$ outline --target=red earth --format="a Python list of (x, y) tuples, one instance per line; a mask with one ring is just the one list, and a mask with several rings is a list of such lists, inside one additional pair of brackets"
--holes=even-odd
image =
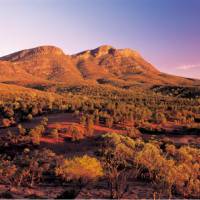
[[(68, 154), (79, 154), (80, 152), (91, 153), (88, 149), (92, 149), (90, 142), (91, 138), (87, 138), (87, 140), (83, 140), (78, 142), (73, 142), (73, 143), (69, 140), (71, 136), (70, 135), (67, 130), (72, 124), (81, 129), (84, 127), (79, 123), (79, 119), (71, 113), (56, 113), (54, 114), (50, 114), (46, 117), (48, 117), (48, 122), (46, 134), (41, 138), (41, 146), (49, 148), (53, 150), (57, 153)], [(160, 139), (167, 139), (179, 144), (187, 144), (192, 142), (196, 144), (200, 144), (200, 137), (197, 135), (171, 135), (167, 134), (157, 135), (143, 134), (142, 137), (147, 139), (152, 137)], [(111, 132), (119, 133), (123, 134), (125, 132), (122, 128), (114, 126), (113, 128), (108, 128), (101, 124), (99, 125), (94, 125), (94, 136), (95, 136)], [(25, 122), (21, 123), (25, 128), (33, 128), (38, 125), (44, 116), (37, 116), (33, 120), (29, 122)], [(180, 125), (176, 125), (172, 123), (168, 123), (162, 127), (167, 131), (178, 130), (182, 127)], [(59, 137), (56, 139), (48, 137), (48, 133), (54, 128), (59, 129)], [(12, 133), (17, 132), (17, 127), (8, 127), (10, 128), (0, 129), (0, 134), (5, 134), (9, 129)], [(155, 127), (158, 125), (154, 125)]]

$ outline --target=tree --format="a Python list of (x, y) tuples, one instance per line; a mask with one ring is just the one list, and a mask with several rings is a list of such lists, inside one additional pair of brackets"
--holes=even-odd
[(30, 136), (32, 140), (32, 143), (35, 145), (40, 145), (41, 131), (39, 129), (33, 128), (35, 129), (31, 129), (29, 133)]
[(171, 156), (175, 156), (176, 152), (176, 149), (175, 145), (171, 144), (167, 144), (169, 145), (166, 145), (166, 150), (167, 154), (169, 154)]
[(0, 182), (6, 184), (11, 184), (13, 180), (14, 175), (16, 172), (17, 168), (16, 166), (12, 161), (6, 160), (0, 157)]
[(88, 116), (87, 121), (86, 128), (87, 134), (88, 136), (92, 136), (94, 131), (94, 127), (93, 116)]
[(110, 128), (113, 126), (113, 118), (110, 116), (106, 118), (106, 126)]
[(32, 121), (33, 117), (32, 114), (29, 113), (27, 116), (27, 120), (30, 121)]
[(149, 143), (147, 143), (141, 151), (136, 155), (135, 160), (135, 161), (142, 171), (143, 171), (143, 168), (145, 168), (147, 169), (149, 173), (148, 176), (151, 178), (155, 177), (154, 176), (154, 172), (157, 166), (162, 160), (162, 156), (161, 156), (159, 147), (156, 146), (156, 145)]
[(80, 186), (79, 187), (77, 194), (81, 191), (81, 189), (91, 181), (93, 181), (103, 176), (103, 170), (100, 161), (99, 162), (96, 158), (85, 155), (82, 157), (75, 157), (71, 159), (65, 159), (60, 163), (58, 165), (55, 169), (55, 174), (65, 181), (75, 181), (76, 185)]
[(169, 159), (169, 160), (165, 159), (165, 158), (161, 153), (160, 147), (150, 143), (146, 143), (148, 144), (145, 144), (143, 149), (139, 152), (137, 154), (135, 157), (135, 161), (138, 168), (140, 172), (140, 176), (145, 178), (148, 179), (152, 180), (157, 189), (162, 193), (166, 191), (169, 195), (170, 200), (171, 199), (172, 189), (173, 184), (174, 185), (175, 181), (176, 171), (175, 164), (174, 160)]
[(19, 125), (17, 126), (19, 134), (23, 136), (26, 134), (26, 129), (24, 128), (23, 127), (21, 124), (17, 124)]
[(110, 198), (114, 198), (118, 199), (122, 198), (125, 192), (127, 192), (129, 186), (127, 182), (127, 177), (130, 176), (130, 172), (129, 167), (131, 165), (130, 161), (133, 160), (134, 156), (135, 146), (135, 142), (131, 138), (114, 133), (109, 133), (102, 136), (102, 146), (100, 150), (100, 154), (102, 159), (103, 165), (108, 182), (110, 193)]
[(51, 137), (55, 139), (58, 139), (59, 135), (58, 130), (56, 129), (52, 129), (50, 134), (50, 138)]
[(12, 108), (8, 107), (7, 106), (4, 110), (5, 116), (8, 118), (10, 118), (14, 116), (14, 112)]
[(3, 126), (5, 127), (9, 127), (11, 123), (12, 122), (8, 119), (6, 118), (5, 117), (2, 121)]
[(68, 130), (72, 137), (72, 141), (77, 141), (84, 138), (84, 128), (79, 127), (74, 124), (72, 124), (69, 128)]
[(164, 113), (159, 112), (155, 112), (152, 116), (154, 122), (157, 123), (166, 123), (167, 120)]
[(141, 132), (136, 128), (134, 127), (130, 127), (132, 128), (126, 128), (127, 133), (125, 134), (129, 137), (135, 139), (140, 137), (141, 136)]
[(54, 128), (58, 130), (58, 132), (61, 131), (61, 124), (57, 123), (56, 123), (54, 127), (56, 127)]
[(14, 183), (18, 185), (19, 186), (23, 185), (24, 186), (34, 186), (35, 183), (39, 183), (42, 179), (43, 173), (48, 172), (50, 172), (51, 166), (55, 161), (55, 153), (51, 152), (50, 150), (44, 149), (39, 149), (41, 150), (25, 151), (24, 151), (22, 155), (18, 155), (15, 160), (15, 162), (18, 166), (18, 168), (14, 178)]
[(98, 125), (99, 125), (99, 115), (95, 115), (95, 124)]
[(31, 113), (34, 117), (35, 116), (37, 115), (39, 111), (37, 107), (35, 105), (32, 109)]
[(45, 128), (46, 127), (48, 122), (48, 118), (47, 117), (43, 117), (42, 121), (41, 122), (41, 126), (42, 124)]
[(83, 114), (80, 118), (80, 122), (84, 127), (86, 124), (86, 118)]
[(78, 111), (80, 110), (75, 110), (74, 113), (74, 115), (76, 118), (79, 117), (80, 112)]

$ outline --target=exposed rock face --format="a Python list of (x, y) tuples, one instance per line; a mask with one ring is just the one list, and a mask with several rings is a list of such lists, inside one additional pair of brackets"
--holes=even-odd
[(96, 57), (100, 57), (111, 53), (114, 48), (112, 46), (104, 45), (102, 46), (101, 46), (95, 49), (90, 51), (93, 56)]
[(106, 45), (102, 45), (104, 46), (101, 46), (95, 49), (91, 50), (87, 50), (74, 55), (72, 56), (76, 57), (86, 59), (92, 56), (95, 57), (99, 57), (110, 53), (114, 48), (112, 46)]
[(199, 84), (199, 82), (195, 80), (191, 80), (179, 77), (168, 75), (160, 72), (152, 65), (142, 58), (142, 56), (136, 51), (129, 49), (117, 49), (111, 46), (104, 45), (95, 49), (84, 51), (80, 53), (72, 55), (67, 55), (59, 48), (52, 46), (43, 46), (25, 50), (14, 53), (0, 58), (0, 81), (10, 81), (15, 80), (19, 81), (23, 80), (30, 81), (52, 81), (68, 83), (79, 83), (87, 79), (99, 82), (99, 80), (103, 80), (103, 82), (110, 83), (116, 82), (131, 85), (140, 83), (157, 84), (165, 84), (169, 83), (186, 84)]
[(92, 56), (98, 58), (96, 57), (101, 57), (107, 55), (111, 55), (115, 57), (120, 56), (127, 57), (131, 57), (138, 58), (142, 56), (137, 52), (133, 50), (128, 48), (122, 49), (117, 49), (111, 46), (107, 45), (103, 45), (95, 49), (91, 50), (84, 51), (74, 55), (72, 56), (82, 58), (88, 59), (87, 58)]

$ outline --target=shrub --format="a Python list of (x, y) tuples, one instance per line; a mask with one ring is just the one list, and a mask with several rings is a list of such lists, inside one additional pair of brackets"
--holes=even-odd
[(0, 159), (0, 182), (6, 184), (4, 183), (9, 184), (11, 184), (13, 180), (14, 174), (15, 174), (17, 169), (15, 164), (11, 161), (2, 159), (1, 157)]
[(102, 141), (102, 146), (100, 150), (101, 159), (102, 159), (106, 177), (107, 177), (110, 193), (110, 198), (118, 198), (116, 199), (122, 198), (125, 191), (127, 190), (128, 186), (127, 180), (126, 180), (129, 175), (129, 169), (131, 165), (132, 161), (134, 157), (135, 143), (131, 138), (114, 133), (110, 133), (103, 135), (101, 139)]
[(113, 126), (113, 118), (109, 116), (109, 117), (106, 118), (106, 126), (110, 128)]
[(72, 124), (69, 128), (68, 130), (72, 137), (72, 141), (77, 141), (84, 138), (84, 128), (83, 127), (79, 127), (74, 124)]
[[(170, 159), (166, 159), (166, 158), (161, 151), (159, 147), (149, 143), (147, 143), (142, 150), (137, 153), (135, 158), (135, 162), (140, 169), (141, 174), (144, 178), (148, 178), (155, 183), (157, 189), (161, 190), (168, 193), (170, 198), (174, 188), (176, 192), (188, 198), (188, 197), (199, 198), (200, 184), (199, 175), (200, 177), (200, 168), (199, 157), (200, 153), (199, 149), (188, 147), (183, 147), (176, 149), (174, 145), (170, 145), (166, 146), (166, 150), (167, 154), (170, 154)], [(148, 172), (148, 176), (146, 176), (146, 172)]]
[(78, 188), (76, 187), (74, 188), (78, 190), (75, 192), (74, 192), (73, 196), (77, 196), (77, 195), (85, 185), (86, 185), (90, 182), (95, 180), (103, 176), (103, 170), (101, 164), (96, 158), (85, 155), (82, 157), (75, 157), (71, 159), (66, 159), (61, 162), (63, 163), (58, 164), (58, 165), (55, 169), (55, 174), (60, 177), (65, 181), (73, 181)]
[(42, 122), (41, 120), (41, 125), (45, 126), (46, 127), (48, 122), (48, 118), (47, 117), (43, 117)]
[(56, 128), (59, 132), (61, 129), (61, 124), (57, 123), (55, 125), (55, 130)]
[[(163, 158), (161, 154), (160, 149), (156, 146), (152, 144), (148, 143), (147, 143), (141, 151), (137, 153), (136, 158), (135, 156), (135, 161), (138, 166), (142, 172), (144, 168), (145, 169), (149, 171), (148, 172), (147, 177), (148, 175), (150, 179), (152, 179), (154, 178), (156, 173), (157, 173), (162, 161), (163, 161)], [(144, 175), (146, 176), (145, 173)]]
[(166, 149), (165, 149), (167, 153), (168, 154), (172, 156), (175, 156), (176, 152), (176, 149), (175, 145), (171, 144), (167, 144), (169, 145), (166, 145)]
[(96, 125), (99, 125), (99, 115), (95, 115), (95, 120), (94, 120)]
[(89, 181), (94, 180), (102, 176), (103, 176), (103, 170), (99, 161), (95, 158), (85, 155), (82, 157), (76, 157), (72, 159), (65, 159), (60, 165), (56, 167), (56, 171), (55, 171), (57, 176), (61, 176), (62, 179), (66, 181), (75, 180), (80, 180), (80, 179), (85, 182)]
[(176, 166), (176, 174), (174, 177), (176, 190), (178, 193), (184, 195), (182, 196), (189, 198), (187, 197), (199, 198), (200, 196), (200, 182), (199, 178), (200, 172), (200, 165), (199, 163), (191, 164), (183, 163), (181, 163)]
[(12, 108), (8, 108), (8, 107), (4, 109), (5, 116), (8, 118), (10, 118), (14, 116), (14, 112)]
[(80, 122), (84, 127), (86, 124), (86, 118), (83, 114), (80, 118)]
[(14, 198), (11, 192), (7, 191), (0, 193), (0, 198), (3, 199), (14, 199)]
[(17, 124), (19, 125), (17, 126), (19, 134), (23, 136), (26, 134), (26, 129), (24, 128), (23, 127), (21, 124)]
[(141, 136), (141, 132), (136, 128), (134, 127), (130, 127), (132, 128), (126, 128), (127, 133), (125, 134), (129, 137), (135, 139), (140, 137)]
[(4, 127), (9, 127), (11, 125), (11, 121), (9, 119), (5, 118), (2, 120), (2, 123)]
[(121, 135), (116, 133), (108, 133), (102, 136), (102, 145), (101, 152), (103, 155), (104, 156), (108, 155), (109, 156), (115, 156), (112, 158), (116, 158), (119, 161), (124, 163), (125, 162), (129, 160), (132, 160), (134, 153), (135, 145), (135, 141), (130, 138), (126, 136)]
[(50, 137), (57, 139), (58, 139), (59, 135), (58, 130), (56, 129), (52, 129), (50, 135)]
[(35, 129), (31, 129), (29, 133), (29, 135), (31, 138), (33, 144), (35, 145), (39, 145), (40, 144), (41, 132), (39, 130)]
[(80, 110), (75, 110), (74, 112), (74, 116), (77, 117), (79, 117), (80, 112), (78, 111)]
[(14, 183), (18, 185), (19, 186), (34, 186), (34, 184), (39, 183), (43, 180), (43, 175), (49, 173), (51, 174), (54, 173), (54, 167), (56, 162), (55, 159), (57, 159), (54, 152), (51, 151), (47, 149), (34, 150), (30, 151), (28, 149), (21, 154), (22, 155), (17, 155), (14, 160), (17, 166), (18, 166), (17, 171), (14, 178)]
[(33, 117), (32, 114), (28, 114), (26, 118), (27, 118), (28, 121), (32, 121)]
[(92, 136), (94, 131), (94, 127), (93, 116), (88, 116), (86, 126), (87, 136)]

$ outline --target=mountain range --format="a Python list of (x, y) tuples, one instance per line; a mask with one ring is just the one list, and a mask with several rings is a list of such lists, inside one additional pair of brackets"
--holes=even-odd
[(66, 55), (60, 48), (52, 46), (42, 46), (13, 53), (9, 55), (0, 58), (0, 82), (20, 84), (37, 83), (47, 84), (56, 83), (73, 84), (88, 83), (107, 84), (127, 88), (137, 86), (167, 85), (200, 86), (200, 80), (180, 77), (160, 72), (157, 68), (143, 58), (138, 52), (131, 49), (117, 49), (111, 46), (105, 45), (91, 50), (87, 50), (73, 55)]

